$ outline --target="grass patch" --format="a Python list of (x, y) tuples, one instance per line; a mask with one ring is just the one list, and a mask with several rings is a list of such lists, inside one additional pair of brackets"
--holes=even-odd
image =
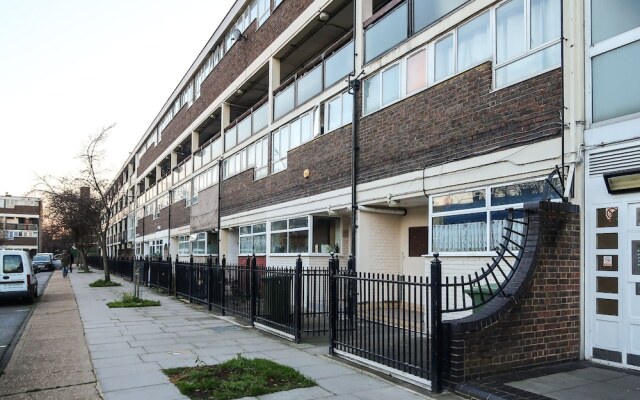
[(90, 287), (108, 287), (121, 286), (121, 284), (116, 282), (110, 281), (106, 281), (102, 279), (99, 279), (89, 284)]
[(121, 300), (116, 301), (107, 303), (108, 308), (121, 308), (140, 307), (159, 306), (161, 302), (151, 300), (143, 299), (136, 297), (130, 293), (123, 293)]
[(293, 369), (265, 359), (248, 359), (240, 356), (218, 365), (166, 369), (164, 372), (183, 394), (192, 399), (208, 399), (223, 400), (234, 399), (251, 396), (256, 396), (299, 388), (316, 386), (315, 382), (305, 377)]

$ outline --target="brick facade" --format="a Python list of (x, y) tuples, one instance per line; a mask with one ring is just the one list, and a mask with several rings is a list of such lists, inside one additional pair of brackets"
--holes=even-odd
[(537, 258), (531, 284), (520, 299), (515, 299), (516, 304), (505, 317), (487, 326), (486, 321), (476, 321), (482, 328), (469, 331), (455, 326), (456, 322), (450, 323), (450, 363), (449, 376), (444, 378), (453, 384), (489, 375), (541, 366), (565, 361), (578, 360), (580, 355), (580, 223), (578, 207), (554, 203), (542, 203), (539, 211), (540, 225)]
[(170, 145), (175, 146), (174, 142), (187, 128), (223, 91), (227, 89), (262, 52), (277, 39), (288, 26), (311, 4), (313, 0), (287, 0), (287, 5), (274, 9), (270, 16), (256, 32), (257, 22), (253, 21), (245, 32), (247, 39), (236, 43), (229, 50), (204, 81), (201, 86), (201, 95), (190, 108), (183, 107), (162, 132), (162, 139), (156, 146), (149, 150), (141, 157), (137, 176), (143, 173)]
[[(359, 133), (358, 184), (420, 170), (424, 167), (472, 157), (501, 149), (549, 139), (560, 135), (561, 123), (559, 119), (562, 102), (561, 70), (557, 69), (515, 85), (496, 91), (491, 88), (492, 64), (488, 62), (361, 119)], [(351, 124), (289, 151), (286, 170), (254, 182), (252, 169), (222, 182), (222, 216), (348, 187), (351, 183)], [(312, 175), (307, 179), (303, 178), (302, 173), (307, 167)]]

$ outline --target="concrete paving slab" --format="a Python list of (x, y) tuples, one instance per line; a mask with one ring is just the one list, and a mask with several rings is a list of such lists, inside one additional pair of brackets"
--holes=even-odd
[(158, 364), (154, 362), (149, 362), (147, 363), (136, 364), (122, 365), (117, 365), (108, 367), (96, 368), (95, 371), (96, 375), (100, 380), (104, 378), (119, 376), (133, 376), (140, 372), (153, 371), (157, 371), (161, 369)]
[(358, 374), (352, 374), (345, 376), (333, 377), (329, 378), (317, 379), (316, 382), (325, 389), (335, 394), (352, 394), (358, 392), (362, 392), (374, 389), (379, 389), (390, 386), (390, 383), (382, 380), (373, 378), (366, 375)]
[(353, 396), (359, 399), (364, 400), (386, 400), (390, 399), (397, 400), (422, 400), (425, 398), (423, 396), (417, 393), (411, 392), (407, 390), (399, 391), (397, 387), (391, 386), (390, 387), (382, 388), (375, 389), (352, 393)]
[(147, 370), (145, 371), (141, 371), (133, 376), (123, 376), (121, 375), (105, 377), (100, 379), (100, 386), (104, 394), (114, 391), (157, 385), (170, 383), (168, 377), (158, 370)]
[(187, 397), (182, 395), (174, 385), (170, 383), (163, 384), (143, 387), (104, 393), (104, 400), (138, 400), (142, 399), (165, 400), (184, 400), (188, 399)]
[(332, 363), (327, 362), (326, 364), (320, 364), (308, 366), (299, 367), (295, 368), (302, 374), (314, 380), (325, 378), (345, 376), (345, 375), (354, 374), (358, 371), (353, 370), (353, 369)]
[(107, 367), (117, 365), (122, 365), (139, 364), (143, 363), (143, 362), (138, 355), (131, 355), (129, 356), (124, 356), (96, 359), (93, 360), (93, 364), (95, 368)]
[(533, 393), (541, 394), (545, 394), (561, 390), (557, 386), (553, 386), (531, 379), (527, 380), (507, 383), (507, 385), (512, 387)]
[(333, 394), (318, 386), (308, 388), (303, 388), (280, 392), (263, 395), (258, 397), (261, 400), (310, 400), (329, 397)]
[(592, 381), (605, 381), (611, 379), (627, 376), (624, 373), (601, 368), (589, 367), (585, 368), (579, 369), (572, 371), (566, 373), (574, 376), (584, 379)]
[(560, 374), (549, 375), (533, 379), (536, 381), (550, 386), (553, 386), (563, 390), (566, 389), (585, 385), (590, 383), (590, 381), (586, 379), (564, 373)]
[(121, 357), (132, 356), (132, 355), (137, 356), (141, 354), (147, 354), (143, 347), (134, 348), (130, 348), (125, 348), (110, 350), (91, 351), (91, 356), (93, 360), (97, 360), (107, 358)]

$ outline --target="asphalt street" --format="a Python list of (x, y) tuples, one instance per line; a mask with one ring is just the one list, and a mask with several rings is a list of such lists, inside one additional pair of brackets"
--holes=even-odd
[[(29, 305), (24, 300), (18, 299), (4, 299), (0, 301), (0, 370), (2, 372), (5, 362), (9, 360), (4, 358), (6, 354), (19, 338), (17, 334), (24, 323), (30, 312), (35, 305)], [(41, 272), (37, 274), (38, 282), (38, 289), (39, 297), (41, 296), (51, 276), (52, 272)]]

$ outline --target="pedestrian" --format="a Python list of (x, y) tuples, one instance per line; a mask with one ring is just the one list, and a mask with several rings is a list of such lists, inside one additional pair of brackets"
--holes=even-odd
[(72, 252), (70, 250), (69, 252), (69, 256), (70, 260), (69, 267), (69, 272), (72, 272), (73, 270), (74, 257)]
[(68, 269), (70, 261), (70, 259), (69, 255), (66, 250), (63, 250), (61, 260), (61, 264), (63, 275), (66, 279), (68, 273)]

